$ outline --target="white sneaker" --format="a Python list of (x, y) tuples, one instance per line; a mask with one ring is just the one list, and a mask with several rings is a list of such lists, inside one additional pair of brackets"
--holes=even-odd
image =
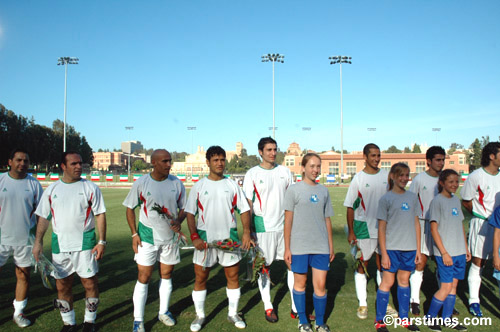
[(197, 332), (200, 331), (205, 321), (205, 318), (203, 317), (204, 318), (197, 316), (196, 317), (193, 321), (190, 326), (190, 330), (193, 332)]
[(20, 314), (16, 316), (13, 316), (13, 321), (21, 328), (27, 327), (31, 325), (31, 321), (26, 318), (23, 313)]
[(159, 321), (160, 321), (167, 326), (174, 326), (176, 323), (176, 321), (171, 312), (167, 311), (167, 312), (163, 314), (159, 314), (158, 317)]
[(228, 321), (233, 323), (237, 329), (242, 329), (246, 328), (246, 324), (240, 316), (239, 314), (235, 314), (237, 315), (227, 317)]
[(357, 314), (358, 318), (362, 319), (366, 319), (368, 316), (368, 311), (367, 306), (359, 306), (357, 310)]
[(145, 332), (145, 329), (143, 321), (134, 321), (133, 326), (133, 332)]

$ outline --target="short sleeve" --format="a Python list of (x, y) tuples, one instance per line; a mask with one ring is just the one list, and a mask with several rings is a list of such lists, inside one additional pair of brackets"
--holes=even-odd
[(349, 208), (353, 208), (354, 202), (357, 200), (358, 196), (358, 185), (357, 176), (355, 176), (348, 189), (348, 191), (345, 198), (344, 205), (344, 206)]
[(202, 182), (197, 182), (191, 189), (188, 197), (187, 200), (185, 208), (185, 212), (194, 215), (196, 215), (197, 211), (197, 201), (198, 197), (199, 185)]
[(36, 209), (35, 214), (45, 219), (50, 220), (51, 218), (50, 194), (50, 192), (52, 191), (48, 188), (42, 195), (39, 201), (39, 203)]
[(494, 227), (496, 228), (500, 228), (500, 206), (496, 208), (492, 214), (489, 219), (489, 224)]
[(106, 210), (104, 200), (101, 191), (97, 185), (93, 184), (93, 192), (94, 194), (92, 200), (92, 210), (95, 216), (106, 212)]
[(332, 206), (331, 199), (329, 194), (328, 189), (325, 188), (326, 195), (325, 202), (324, 214), (325, 218), (334, 216), (334, 211)]
[(415, 207), (414, 210), (415, 215), (414, 216), (418, 217), (422, 215), (423, 212), (420, 204), (418, 198), (418, 197), (415, 193), (413, 201), (414, 199), (413, 206)]
[(135, 182), (134, 182), (128, 194), (123, 203), (124, 206), (131, 209), (135, 209), (136, 207), (140, 205), (139, 196), (139, 183), (141, 183), (137, 181)]
[(284, 209), (285, 211), (289, 211), (293, 212), (294, 211), (295, 203), (295, 186), (299, 185), (298, 184), (294, 184), (285, 192)]
[(180, 190), (180, 194), (177, 200), (177, 206), (180, 210), (185, 209), (186, 203), (186, 193), (185, 186), (179, 181)]
[(245, 195), (248, 199), (252, 199), (253, 197), (254, 189), (253, 184), (253, 180), (251, 179), (252, 173), (250, 170), (245, 176), (243, 182), (243, 191)]
[(237, 197), (237, 203), (236, 205), (238, 209), (240, 214), (244, 213), (250, 210), (250, 208), (247, 200), (245, 194), (244, 194), (242, 189), (235, 183), (232, 184), (234, 185)]
[(429, 219), (431, 222), (435, 222), (439, 224), (441, 220), (441, 212), (439, 208), (438, 197), (440, 196), (436, 196), (431, 202), (429, 209)]
[(478, 173), (472, 173), (466, 180), (462, 189), (460, 192), (460, 194), (463, 200), (468, 201), (472, 200), (474, 198), (476, 191), (477, 186), (475, 180), (476, 176), (474, 176)]
[(381, 198), (379, 201), (377, 213), (377, 219), (380, 220), (388, 221), (388, 211), (389, 207), (388, 205), (388, 201), (385, 195), (381, 197)]

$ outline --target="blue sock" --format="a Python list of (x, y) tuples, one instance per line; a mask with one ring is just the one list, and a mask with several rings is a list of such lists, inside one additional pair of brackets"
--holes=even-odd
[(455, 304), (456, 299), (456, 295), (451, 295), (450, 293), (444, 301), (443, 307), (442, 316), (443, 319), (447, 318), (451, 318)]
[(382, 321), (386, 315), (387, 307), (389, 300), (389, 292), (381, 291), (383, 290), (378, 289), (377, 293), (376, 302), (376, 320), (378, 321)]
[(427, 315), (428, 317), (433, 318), (438, 316), (439, 311), (443, 305), (444, 302), (439, 300), (435, 297), (433, 296)]
[(403, 319), (408, 318), (408, 314), (410, 302), (410, 288), (408, 287), (402, 287), (398, 285), (397, 289), (397, 293), (399, 305), (399, 317)]
[(317, 296), (314, 292), (313, 297), (313, 303), (315, 311), (316, 317), (316, 326), (320, 326), (324, 324), (324, 317), (326, 309), (327, 299), (327, 295), (321, 296)]
[(308, 324), (308, 321), (306, 315), (306, 300), (305, 291), (300, 292), (293, 289), (293, 297), (297, 311), (299, 318), (299, 323), (302, 324)]

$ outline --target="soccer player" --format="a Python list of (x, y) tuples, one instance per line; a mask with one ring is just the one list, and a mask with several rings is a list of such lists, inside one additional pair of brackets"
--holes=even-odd
[(411, 312), (415, 315), (420, 315), (420, 297), (419, 299), (421, 285), (423, 281), (423, 273), (428, 257), (433, 254), (432, 237), (430, 230), (429, 213), (429, 207), (431, 202), (438, 193), (438, 178), (440, 173), (444, 166), (446, 152), (441, 146), (431, 146), (426, 153), (427, 171), (419, 173), (413, 180), (410, 186), (409, 191), (417, 194), (422, 212), (419, 218), (421, 229), (421, 259), (420, 263), (416, 265), (416, 269), (412, 273), (410, 277), (410, 287), (411, 291), (410, 306)]
[[(293, 182), (290, 170), (284, 166), (276, 164), (277, 144), (272, 137), (263, 137), (258, 144), (258, 151), (262, 159), (260, 165), (253, 167), (246, 173), (243, 184), (243, 190), (248, 200), (253, 216), (253, 227), (256, 233), (258, 247), (263, 251), (266, 262), (258, 280), (258, 284), (265, 311), (265, 319), (272, 323), (278, 322), (278, 318), (271, 302), (270, 287), (270, 266), (274, 260), (283, 260), (284, 246), (283, 230), (284, 226), (284, 199), (286, 190)], [(294, 277), (292, 271), (288, 270), (287, 279), (288, 285), (292, 299), (292, 317), (297, 317), (292, 294)]]
[[(79, 276), (85, 291), (85, 314), (83, 328), (84, 332), (96, 331), (95, 323), (99, 301), (98, 280), (96, 275), (98, 271), (98, 262), (103, 256), (106, 245), (106, 211), (103, 198), (100, 189), (93, 183), (81, 178), (82, 168), (82, 158), (76, 151), (68, 151), (63, 153), (61, 163), (63, 174), (62, 179), (50, 185), (43, 194), (35, 213), (40, 217), (37, 225), (36, 238), (33, 248), (33, 256), (37, 262), (43, 248), (43, 237), (46, 232), (50, 221), (52, 226), (52, 262), (55, 268), (54, 274), (58, 296), (53, 305), (59, 309), (64, 325), (60, 332), (72, 332), (77, 330), (73, 305), (73, 298), (72, 287), (75, 271)], [(96, 241), (96, 226), (99, 234), (99, 242)]]
[(488, 224), (487, 220), (491, 215), (494, 208), (500, 204), (500, 199), (498, 194), (500, 191), (500, 177), (499, 173), (500, 161), (500, 142), (490, 142), (483, 148), (481, 158), (481, 167), (470, 174), (465, 182), (460, 194), (462, 198), (462, 205), (474, 216), (470, 221), (468, 244), (472, 259), (468, 274), (469, 294), (469, 310), (474, 316), (481, 317), (483, 316), (480, 306), (479, 291), (481, 284), (481, 280), (482, 270), (487, 259), (491, 259), (494, 230), (492, 226)]
[[(144, 332), (144, 313), (148, 290), (148, 286), (155, 263), (159, 262), (160, 281), (159, 288), (160, 307), (159, 308), (158, 319), (167, 326), (172, 326), (176, 324), (176, 320), (168, 309), (170, 297), (172, 292), (172, 275), (175, 264), (180, 262), (179, 248), (176, 241), (180, 235), (174, 236), (175, 232), (179, 232), (181, 224), (185, 217), (184, 208), (186, 200), (185, 187), (178, 178), (170, 174), (172, 159), (170, 153), (162, 148), (152, 152), (151, 161), (154, 170), (148, 175), (140, 177), (133, 185), (123, 204), (126, 208), (126, 216), (132, 235), (132, 247), (134, 251), (138, 269), (138, 280), (135, 286), (133, 295), (134, 309), (134, 319), (133, 332)], [(140, 214), (138, 228), (136, 225), (135, 208), (139, 207)], [(153, 207), (165, 209), (165, 215), (161, 215)]]
[[(373, 254), (377, 252), (378, 241), (377, 224), (377, 211), (380, 198), (387, 192), (388, 172), (379, 168), (381, 157), (380, 149), (376, 144), (370, 143), (363, 148), (363, 156), (365, 160), (365, 166), (363, 170), (355, 175), (351, 182), (343, 205), (347, 208), (347, 215), (348, 235), (347, 239), (350, 244), (356, 243), (362, 254), (362, 263), (367, 267), (369, 261)], [(368, 314), (367, 303), (367, 278), (361, 265), (354, 274), (355, 286), (359, 304), (357, 311), (357, 316), (361, 319), (366, 319)], [(377, 272), (377, 284), (380, 285), (380, 257), (378, 252), (376, 256)], [(397, 313), (389, 304), (388, 309), (388, 314), (397, 315)]]
[(206, 153), (206, 161), (209, 168), (209, 175), (196, 183), (191, 189), (185, 210), (187, 214), (187, 220), (192, 242), (196, 249), (193, 255), (195, 282), (192, 296), (196, 312), (196, 318), (191, 324), (190, 329), (195, 332), (201, 329), (205, 321), (205, 315), (204, 306), (207, 293), (206, 285), (211, 267), (218, 263), (223, 266), (227, 282), (226, 292), (228, 299), (228, 320), (240, 329), (246, 328), (246, 324), (237, 312), (240, 293), (238, 276), (241, 253), (225, 252), (216, 248), (207, 248), (207, 243), (230, 238), (231, 240), (238, 241), (237, 222), (234, 211), (239, 210), (243, 231), (241, 248), (246, 251), (252, 243), (250, 236), (250, 209), (247, 200), (239, 186), (232, 180), (224, 177), (224, 172), (226, 161), (226, 152), (219, 146), (211, 146)]
[(17, 281), (15, 293), (13, 321), (20, 327), (28, 327), (31, 323), (24, 315), (23, 311), (27, 304), (27, 296), (29, 284), (31, 260), (32, 242), (29, 235), (34, 234), (36, 217), (33, 213), (42, 195), (43, 190), (39, 182), (28, 174), (29, 158), (28, 153), (21, 149), (15, 149), (7, 160), (11, 170), (0, 175), (0, 268), (5, 265), (9, 256), (13, 256)]

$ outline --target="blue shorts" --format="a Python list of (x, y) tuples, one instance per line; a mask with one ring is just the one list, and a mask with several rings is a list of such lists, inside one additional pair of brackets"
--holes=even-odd
[(303, 255), (292, 255), (292, 259), (291, 268), (294, 273), (299, 273), (303, 274), (308, 272), (308, 267), (311, 266), (311, 267), (319, 270), (328, 271), (330, 264), (330, 254), (305, 254)]
[(387, 271), (395, 274), (398, 270), (411, 271), (415, 270), (415, 264), (416, 250), (411, 251), (393, 250), (387, 250), (388, 255), (390, 260), (390, 268), (386, 269), (382, 267), (382, 271)]
[(453, 279), (462, 280), (464, 279), (466, 267), (466, 255), (453, 256), (451, 257), (453, 262), (453, 266), (448, 266), (444, 265), (443, 260), (441, 256), (435, 256), (436, 261), (438, 269), (439, 278), (442, 283), (449, 283), (453, 282)]

